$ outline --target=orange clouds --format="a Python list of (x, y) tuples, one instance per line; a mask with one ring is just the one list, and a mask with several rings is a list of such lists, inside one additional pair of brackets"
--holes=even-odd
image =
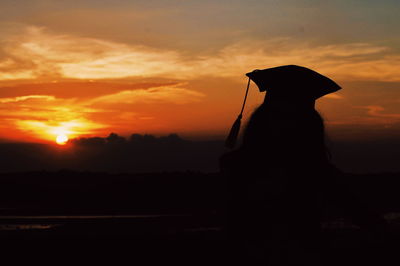
[(31, 99), (42, 99), (50, 101), (51, 100), (55, 100), (55, 98), (54, 96), (44, 95), (27, 95), (25, 96), (21, 96), (6, 98), (0, 98), (0, 103), (8, 103), (25, 101)]
[(400, 124), (400, 113), (394, 113), (396, 114), (390, 113), (386, 113), (384, 107), (377, 105), (368, 105), (370, 106), (361, 107), (367, 109), (367, 111), (368, 115), (372, 118), (374, 118), (379, 121), (386, 124), (392, 124), (396, 122), (399, 122)]
[[(11, 37), (4, 52), (10, 56), (2, 62), (4, 71), (0, 73), (0, 79), (12, 79), (14, 74), (14, 79), (26, 78), (49, 77), (58, 77), (84, 79), (120, 78), (134, 76), (155, 76), (168, 73), (171, 74), (184, 67), (179, 61), (179, 56), (177, 52), (169, 51), (163, 51), (142, 46), (133, 46), (96, 39), (69, 35), (64, 35), (47, 33), (44, 28), (34, 27), (27, 27), (22, 34)], [(28, 70), (16, 69), (13, 67), (21, 61), (32, 67)], [(7, 73), (6, 71), (7, 66), (12, 70)]]
[[(137, 132), (159, 133), (184, 132), (225, 132), (234, 117), (243, 97), (244, 73), (255, 69), (287, 64), (296, 64), (308, 66), (340, 82), (357, 81), (400, 82), (400, 55), (387, 47), (370, 43), (357, 43), (318, 45), (289, 38), (275, 38), (264, 41), (245, 40), (233, 43), (221, 49), (199, 53), (169, 49), (163, 49), (67, 34), (55, 33), (40, 27), (30, 26), (3, 37), (3, 45), (0, 52), (0, 95), (0, 108), (3, 127), (12, 128), (13, 133), (2, 131), (0, 137), (7, 138), (14, 134), (45, 140), (54, 140), (56, 135), (66, 134), (70, 137), (99, 134), (104, 135), (112, 131), (128, 133)], [(377, 125), (384, 121), (388, 123), (398, 123), (398, 113), (386, 114), (373, 103), (352, 103), (350, 98), (341, 91), (336, 94), (329, 94), (324, 104), (331, 107), (334, 124), (362, 121)], [(261, 96), (251, 91), (247, 112), (251, 112), (251, 106), (256, 106)], [(354, 106), (369, 106), (369, 113), (355, 114)], [(341, 99), (334, 104), (330, 103), (331, 99)]]
[[(90, 97), (81, 98), (77, 92), (74, 98), (60, 98), (49, 95), (30, 95), (0, 98), (0, 107), (3, 124), (7, 124), (11, 128), (15, 128), (30, 139), (39, 139), (52, 141), (61, 132), (71, 138), (85, 135), (106, 134), (110, 131), (129, 130), (126, 125), (132, 125), (132, 121), (148, 121), (154, 119), (154, 110), (161, 112), (160, 108), (155, 106), (162, 104), (169, 106), (174, 105), (183, 105), (200, 101), (205, 97), (203, 93), (185, 89), (183, 84), (175, 84), (146, 88), (148, 84), (143, 84), (141, 89), (136, 86), (117, 86), (120, 90), (113, 89), (111, 83), (109, 93), (98, 97), (95, 93)], [(75, 86), (83, 86), (78, 83), (72, 83), (67, 86), (70, 90)], [(146, 130), (140, 125), (135, 125), (136, 130)], [(137, 113), (137, 104), (141, 104), (142, 109)], [(8, 132), (3, 131), (0, 136), (7, 137)], [(40, 91), (40, 89), (33, 88), (29, 90)], [(140, 122), (145, 125), (149, 122)], [(131, 87), (136, 89), (126, 90)]]
[[(385, 107), (378, 105), (370, 105), (366, 106), (351, 106), (350, 109), (348, 107), (344, 108), (349, 115), (340, 119), (326, 121), (327, 124), (332, 125), (356, 125), (358, 126), (362, 125), (367, 126), (376, 126), (380, 127), (383, 126), (400, 125), (400, 113), (388, 113)], [(351, 109), (357, 110), (357, 112), (351, 111)]]
[(0, 106), (2, 125), (8, 127), (8, 130), (4, 130), (0, 133), (0, 137), (7, 138), (30, 140), (45, 140), (52, 141), (60, 131), (71, 136), (79, 136), (83, 134), (90, 134), (105, 126), (99, 122), (90, 121), (86, 118), (88, 114), (94, 111), (93, 109), (76, 104), (73, 100), (65, 100), (59, 99), (53, 96), (43, 95), (28, 95), (11, 98), (0, 98)]
[(140, 102), (145, 103), (152, 104), (156, 104), (162, 102), (172, 103), (177, 104), (185, 104), (200, 101), (205, 95), (202, 93), (185, 89), (180, 87), (172, 86), (162, 86), (164, 87), (159, 87), (147, 89), (125, 90), (121, 91), (117, 93), (103, 96), (96, 98), (90, 101), (90, 104), (101, 103), (117, 103), (132, 104)]
[(321, 46), (303, 42), (299, 42), (289, 38), (280, 38), (267, 41), (247, 41), (234, 44), (221, 50), (217, 56), (211, 56), (204, 58), (199, 62), (201, 66), (200, 69), (204, 69), (211, 75), (217, 75), (229, 77), (237, 76), (256, 68), (264, 68), (288, 64), (295, 64), (307, 66), (336, 79), (348, 80), (400, 81), (400, 55), (390, 52), (390, 48), (364, 43), (357, 43)]
[(80, 118), (75, 120), (65, 121), (54, 121), (50, 120), (46, 121), (24, 120), (19, 120), (15, 121), (17, 128), (23, 132), (27, 132), (31, 135), (43, 140), (54, 141), (58, 135), (65, 135), (71, 138), (81, 136), (93, 132), (94, 129), (101, 127), (101, 125), (92, 122), (85, 119)]
[(31, 26), (24, 29), (22, 33), (10, 36), (4, 49), (5, 57), (0, 62), (0, 80), (37, 78), (41, 77), (87, 79), (115, 79), (131, 77), (159, 77), (179, 79), (191, 79), (207, 76), (236, 78), (255, 68), (262, 68), (288, 64), (298, 64), (308, 66), (329, 75), (346, 80), (363, 80), (400, 81), (400, 55), (396, 54), (386, 47), (365, 43), (357, 43), (326, 45), (314, 45), (310, 43), (296, 41), (290, 38), (277, 38), (266, 41), (246, 40), (229, 45), (213, 54), (193, 54), (189, 55), (177, 50), (157, 49), (140, 45), (126, 44), (92, 38), (52, 33), (43, 28)]
[(330, 93), (332, 94), (328, 94), (322, 97), (325, 97), (323, 98), (334, 99), (343, 99), (344, 97), (336, 93)]

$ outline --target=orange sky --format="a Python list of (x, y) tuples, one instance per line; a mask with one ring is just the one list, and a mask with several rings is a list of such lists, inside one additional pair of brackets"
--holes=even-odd
[[(77, 9), (58, 9), (55, 5), (53, 12), (38, 4), (28, 15), (21, 17), (15, 15), (1, 21), (0, 78), (0, 139), (11, 141), (53, 142), (58, 134), (67, 134), (69, 138), (88, 136), (107, 136), (111, 131), (123, 135), (134, 133), (166, 134), (174, 133), (193, 138), (211, 138), (225, 135), (240, 109), (246, 83), (245, 73), (257, 68), (264, 68), (288, 64), (297, 64), (309, 67), (335, 80), (343, 87), (342, 91), (319, 100), (317, 106), (325, 118), (330, 134), (336, 137), (353, 137), (370, 135), (395, 136), (400, 128), (400, 52), (395, 48), (398, 40), (393, 38), (388, 29), (386, 42), (377, 32), (375, 39), (366, 34), (356, 39), (345, 36), (345, 30), (338, 25), (334, 27), (325, 20), (326, 25), (337, 30), (331, 35), (325, 37), (323, 29), (315, 29), (315, 37), (300, 36), (288, 30), (290, 23), (280, 25), (283, 34), (277, 34), (271, 25), (264, 29), (267, 36), (259, 35), (262, 26), (229, 28), (229, 21), (242, 25), (243, 21), (234, 19), (234, 10), (227, 10), (226, 19), (216, 19), (213, 12), (202, 14), (214, 17), (213, 26), (201, 21), (197, 24), (182, 14), (182, 8), (172, 8), (130, 7), (133, 13), (124, 13), (123, 8), (106, 10), (93, 6)], [(253, 84), (244, 118), (262, 101), (263, 96)], [(302, 15), (303, 31), (307, 31), (309, 23), (308, 10), (298, 9), (292, 12)], [(148, 26), (148, 32), (141, 32), (138, 21)], [(210, 9), (211, 1), (200, 8), (217, 11), (220, 6)], [(366, 20), (364, 25), (376, 25), (380, 22)], [(100, 24), (101, 18), (108, 20), (111, 26), (104, 22)], [(165, 24), (169, 24), (171, 31), (165, 31)], [(354, 31), (358, 29), (348, 29), (347, 35)], [(241, 1), (233, 1), (240, 7)], [(172, 14), (174, 19), (165, 19)], [(316, 11), (311, 17), (320, 15)], [(314, 24), (308, 28), (314, 31)], [(185, 9), (196, 8), (188, 5)]]

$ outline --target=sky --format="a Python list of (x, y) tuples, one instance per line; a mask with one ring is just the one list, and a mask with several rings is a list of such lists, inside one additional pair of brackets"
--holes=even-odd
[[(100, 136), (104, 137), (113, 132), (125, 136), (135, 133), (161, 135), (176, 133), (184, 137), (195, 139), (224, 138), (240, 110), (246, 83), (245, 73), (253, 70), (289, 64), (296, 64), (311, 68), (336, 81), (343, 89), (317, 100), (317, 108), (324, 118), (329, 135), (334, 139), (353, 139), (396, 138), (400, 128), (400, 2), (396, 0), (340, 0), (324, 1), (302, 0), (203, 0), (199, 1), (157, 0), (136, 1), (132, 0), (41, 1), (1, 0), (0, 5), (0, 138), (3, 142), (25, 142), (52, 143), (61, 136), (72, 138)], [(245, 121), (254, 109), (262, 102), (264, 95), (252, 84), (244, 117)]]

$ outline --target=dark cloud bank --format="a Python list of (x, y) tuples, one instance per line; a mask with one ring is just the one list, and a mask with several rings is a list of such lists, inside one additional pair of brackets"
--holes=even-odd
[(223, 151), (222, 141), (190, 141), (182, 139), (176, 134), (160, 137), (149, 135), (132, 134), (128, 139), (113, 133), (105, 138), (98, 137), (88, 138), (83, 138), (71, 140), (68, 147), (61, 147), (39, 144), (3, 143), (0, 150), (2, 161), (0, 168), (2, 172), (18, 171), (53, 170), (68, 169), (80, 171), (97, 171), (117, 173), (122, 172), (152, 172), (175, 171), (197, 171), (212, 172), (218, 169), (218, 157)]
[[(41, 170), (54, 171), (62, 169), (68, 169), (78, 171), (95, 171), (115, 173), (128, 172), (159, 172), (184, 171), (218, 172), (218, 157), (226, 151), (222, 140), (208, 141), (192, 141), (183, 139), (175, 134), (159, 137), (148, 135), (132, 134), (128, 139), (113, 133), (106, 138), (96, 137), (75, 139), (70, 142), (68, 147), (60, 147), (51, 145), (19, 143), (0, 143), (1, 164), (0, 162), (0, 172), (29, 171), (36, 171)], [(400, 139), (380, 139), (378, 140), (343, 141), (331, 141), (329, 145), (333, 158), (333, 162), (343, 170), (347, 172), (360, 173), (387, 172), (400, 172), (400, 165), (397, 160), (400, 156)]]

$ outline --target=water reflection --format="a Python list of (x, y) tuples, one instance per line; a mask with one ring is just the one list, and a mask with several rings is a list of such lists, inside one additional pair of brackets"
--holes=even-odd
[(101, 222), (108, 224), (116, 221), (123, 222), (132, 222), (133, 227), (133, 221), (145, 220), (156, 220), (162, 218), (173, 218), (186, 217), (189, 215), (160, 215), (154, 214), (152, 215), (33, 215), (16, 215), (0, 216), (0, 231), (8, 231), (31, 230), (46, 230), (64, 226), (68, 224), (78, 224), (82, 223), (87, 224)]
[(60, 226), (59, 224), (0, 224), (0, 231), (10, 231), (29, 230), (44, 230), (49, 229)]

